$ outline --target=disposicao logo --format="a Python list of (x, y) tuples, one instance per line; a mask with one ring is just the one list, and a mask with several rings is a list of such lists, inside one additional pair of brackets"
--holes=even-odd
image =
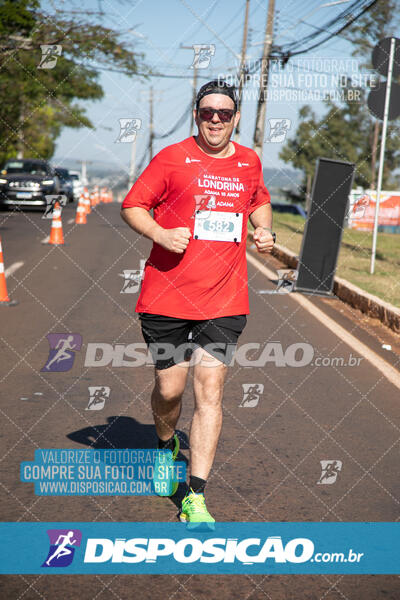
[(210, 538), (203, 541), (196, 538), (185, 538), (178, 541), (168, 538), (118, 538), (114, 540), (105, 538), (88, 538), (84, 559), (84, 563), (104, 563), (110, 560), (114, 563), (156, 563), (159, 558), (172, 557), (177, 563), (233, 563), (237, 561), (247, 565), (258, 563), (264, 563), (269, 558), (278, 563), (304, 563), (312, 558), (314, 551), (314, 544), (309, 538), (296, 538), (289, 541), (284, 545), (280, 536), (270, 536), (264, 541), (260, 538), (246, 538), (241, 540), (230, 538)]
[(82, 534), (80, 530), (74, 529), (52, 529), (47, 531), (50, 542), (50, 546), (47, 557), (41, 567), (66, 567), (70, 565), (74, 557), (75, 548), (80, 546), (82, 538)]
[(43, 372), (64, 372), (70, 370), (73, 365), (75, 357), (75, 352), (80, 350), (82, 345), (82, 338), (80, 334), (60, 333), (54, 333), (46, 336), (50, 346), (49, 355), (45, 365), (41, 370)]

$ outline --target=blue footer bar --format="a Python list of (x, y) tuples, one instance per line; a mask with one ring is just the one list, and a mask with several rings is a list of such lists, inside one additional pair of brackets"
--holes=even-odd
[(206, 574), (309, 574), (400, 574), (400, 522), (284, 522), (258, 523), (219, 522), (212, 530), (203, 525), (193, 529), (184, 524), (173, 523), (99, 522), (63, 522), (41, 523), (0, 523), (0, 546), (1, 550), (0, 573), (5, 574)]

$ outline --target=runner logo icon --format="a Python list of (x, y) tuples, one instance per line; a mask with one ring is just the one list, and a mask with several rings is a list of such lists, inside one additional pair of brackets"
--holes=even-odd
[(260, 397), (264, 390), (264, 385), (260, 383), (248, 383), (246, 384), (242, 384), (243, 392), (243, 398), (238, 407), (255, 407), (258, 405)]
[(67, 567), (72, 563), (74, 556), (75, 548), (81, 546), (82, 534), (80, 530), (56, 529), (51, 529), (47, 531), (50, 542), (50, 546), (48, 554), (44, 562), (41, 566), (44, 567)]
[(289, 293), (293, 291), (296, 280), (297, 282), (298, 270), (279, 269), (277, 270), (278, 276), (278, 282), (276, 291), (279, 293)]
[(46, 335), (50, 346), (49, 355), (45, 365), (41, 370), (43, 372), (64, 372), (70, 370), (74, 364), (75, 352), (80, 350), (82, 345), (82, 338), (80, 334), (58, 333), (54, 333)]
[(211, 210), (216, 208), (217, 205), (215, 196), (211, 196), (204, 194), (194, 194), (195, 206), (195, 211), (191, 218), (208, 218)]
[(61, 207), (59, 208), (65, 207), (67, 203), (67, 199), (65, 195), (45, 195), (46, 203), (46, 207), (45, 211), (42, 216), (42, 219), (51, 219), (55, 216), (55, 207), (57, 201)]
[(342, 468), (342, 461), (338, 460), (322, 460), (320, 461), (322, 472), (320, 478), (317, 484), (331, 484), (335, 483), (338, 475)]
[(139, 269), (124, 269), (122, 274), (118, 274), (125, 279), (120, 293), (135, 293), (139, 291), (141, 282), (144, 276), (145, 260), (141, 259), (140, 262)]
[(36, 67), (39, 69), (50, 69), (54, 68), (57, 62), (58, 57), (61, 56), (62, 50), (62, 45), (50, 45), (44, 44), (40, 46), (42, 54), (39, 65)]
[(199, 69), (205, 69), (209, 66), (211, 59), (215, 54), (215, 50), (216, 48), (214, 44), (193, 44), (194, 56), (193, 61), (190, 67), (192, 69), (198, 68)]
[(141, 127), (142, 122), (141, 119), (135, 118), (120, 118), (119, 121), (120, 127), (120, 131), (118, 137), (115, 141), (115, 143), (132, 143), (135, 139), (138, 131)]
[(86, 410), (99, 410), (104, 409), (105, 401), (109, 399), (110, 395), (110, 387), (106, 386), (88, 386), (89, 394), (89, 401)]
[(280, 143), (284, 141), (289, 130), (291, 126), (291, 120), (284, 118), (274, 118), (270, 119), (269, 118), (270, 132), (269, 136), (265, 139), (265, 142)]

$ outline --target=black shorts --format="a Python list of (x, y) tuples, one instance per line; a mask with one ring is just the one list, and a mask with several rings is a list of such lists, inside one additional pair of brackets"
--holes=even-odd
[(139, 313), (143, 336), (152, 356), (156, 369), (165, 369), (190, 359), (193, 350), (197, 347), (202, 347), (210, 354), (227, 365), (231, 362), (236, 347), (237, 341), (245, 326), (247, 321), (246, 315), (221, 317), (207, 320), (190, 320), (146, 313)]

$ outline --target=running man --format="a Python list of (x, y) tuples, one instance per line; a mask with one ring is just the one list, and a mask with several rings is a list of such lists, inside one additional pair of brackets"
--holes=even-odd
[[(253, 239), (259, 253), (271, 252), (274, 242), (270, 196), (264, 184), (261, 163), (255, 152), (230, 140), (233, 130), (240, 118), (235, 90), (224, 81), (214, 80), (202, 86), (197, 95), (194, 117), (198, 130), (197, 135), (165, 148), (156, 155), (138, 179), (123, 202), (121, 216), (133, 230), (153, 241), (152, 251), (146, 265), (139, 298), (136, 306), (141, 322), (143, 335), (155, 362), (155, 383), (151, 400), (159, 448), (171, 450), (173, 460), (179, 452), (179, 441), (175, 431), (181, 409), (181, 400), (187, 380), (189, 365), (186, 349), (189, 335), (196, 348), (192, 355), (195, 405), (190, 431), (190, 477), (188, 491), (182, 502), (180, 520), (192, 523), (215, 522), (205, 505), (204, 491), (213, 463), (222, 426), (222, 395), (227, 366), (231, 361), (238, 338), (244, 328), (249, 311), (246, 254), (247, 223), (249, 218), (254, 228)], [(167, 487), (160, 484), (159, 495), (173, 495), (179, 485), (171, 481)], [(209, 195), (213, 200), (209, 202), (199, 202), (199, 196), (206, 200)], [(172, 346), (175, 350), (172, 356), (166, 351)]]
[(68, 350), (73, 350), (76, 348), (75, 344), (72, 344), (74, 338), (73, 335), (70, 335), (66, 338), (60, 339), (55, 347), (58, 351), (48, 363), (46, 367), (47, 371), (53, 363), (59, 363), (59, 362), (67, 359), (71, 359), (71, 355), (68, 352)]
[(91, 407), (93, 406), (100, 403), (104, 403), (107, 398), (106, 388), (104, 386), (100, 389), (97, 389), (89, 400), (87, 410), (92, 408)]
[(70, 545), (73, 546), (77, 540), (71, 539), (73, 536), (73, 531), (69, 531), (68, 534), (64, 535), (61, 534), (58, 538), (56, 542), (57, 548), (53, 554), (46, 562), (47, 565), (50, 566), (50, 562), (55, 558), (60, 558), (63, 556), (71, 554), (72, 550), (66, 546)]

